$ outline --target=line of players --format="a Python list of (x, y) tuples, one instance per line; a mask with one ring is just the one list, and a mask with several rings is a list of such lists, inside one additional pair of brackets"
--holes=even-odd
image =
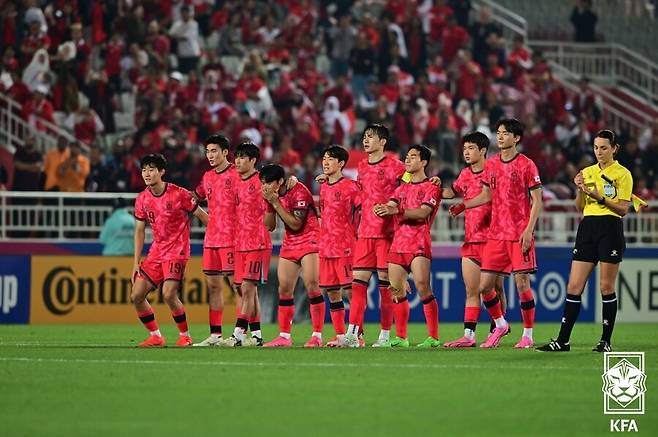
[[(305, 347), (323, 347), (322, 332), (325, 319), (324, 294), (328, 295), (331, 319), (336, 335), (326, 346), (364, 347), (362, 326), (367, 303), (367, 289), (372, 273), (377, 271), (381, 305), (381, 332), (373, 347), (410, 347), (407, 332), (409, 313), (407, 278), (410, 272), (422, 302), (429, 336), (418, 347), (439, 347), (438, 304), (431, 290), (431, 227), (442, 197), (463, 196), (465, 201), (449, 208), (453, 217), (466, 210), (462, 268), (467, 292), (463, 338), (444, 344), (448, 347), (475, 347), (475, 331), (482, 300), (495, 326), (481, 348), (497, 347), (502, 337), (510, 332), (503, 314), (502, 277), (513, 271), (520, 294), (524, 331), (517, 348), (533, 347), (534, 302), (528, 275), (536, 270), (533, 232), (541, 207), (541, 184), (535, 163), (515, 149), (523, 134), (523, 126), (515, 119), (503, 119), (496, 125), (499, 154), (484, 163), (490, 140), (478, 132), (463, 137), (464, 157), (467, 165), (451, 188), (440, 188), (440, 179), (427, 177), (425, 170), (432, 154), (425, 145), (410, 146), (404, 162), (383, 153), (389, 134), (385, 125), (373, 124), (364, 129), (363, 146), (368, 158), (359, 163), (357, 181), (343, 177), (342, 170), (348, 159), (348, 151), (338, 146), (327, 147), (323, 154), (319, 209), (315, 205), (309, 189), (292, 177), (286, 179), (283, 168), (274, 164), (255, 170), (261, 153), (255, 145), (243, 142), (235, 150), (235, 165), (228, 162), (229, 140), (216, 134), (206, 140), (206, 154), (211, 167), (193, 193), (163, 181), (166, 163), (160, 155), (149, 155), (142, 160), (142, 175), (147, 186), (135, 202), (136, 231), (132, 297), (139, 317), (151, 335), (139, 346), (161, 346), (166, 345), (145, 295), (160, 284), (180, 333), (176, 346), (192, 345), (184, 310), (177, 293), (189, 254), (189, 213), (196, 215), (208, 227), (204, 238), (203, 269), (208, 283), (210, 336), (194, 346), (245, 346), (292, 347), (291, 327), (295, 311), (293, 289), (300, 273), (309, 297), (313, 332)], [(267, 281), (272, 247), (269, 233), (275, 229), (278, 215), (286, 228), (278, 265), (279, 295), (278, 316), (280, 335), (265, 344), (261, 335), (257, 286)], [(222, 281), (228, 281), (237, 293), (237, 320), (231, 337), (222, 338)], [(146, 220), (153, 228), (153, 243), (147, 257), (140, 263)], [(350, 299), (349, 322), (346, 328), (343, 294)], [(199, 199), (208, 201), (208, 214), (198, 207)], [(391, 338), (390, 331), (395, 320), (396, 336)]]

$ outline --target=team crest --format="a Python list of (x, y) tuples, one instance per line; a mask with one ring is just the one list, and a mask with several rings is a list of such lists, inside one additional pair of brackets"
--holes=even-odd
[(232, 184), (232, 182), (230, 178), (227, 178), (225, 181), (225, 186), (226, 188), (230, 188)]
[(173, 209), (173, 205), (172, 202), (168, 202), (170, 201), (166, 202), (166, 209), (169, 210)]
[(604, 357), (604, 371), (603, 376), (604, 414), (644, 414), (644, 395), (646, 391), (646, 375), (644, 371), (644, 352), (617, 353), (607, 352)]
[(250, 184), (248, 188), (248, 192), (250, 193), (254, 193), (255, 192), (255, 188), (254, 184)]
[(379, 169), (378, 172), (378, 176), (381, 178), (383, 178), (385, 173), (383, 169)]
[(337, 202), (338, 201), (341, 199), (341, 192), (337, 191), (334, 194), (334, 198)]

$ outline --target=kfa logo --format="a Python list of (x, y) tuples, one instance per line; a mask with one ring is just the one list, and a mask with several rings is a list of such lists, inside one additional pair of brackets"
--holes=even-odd
[(604, 356), (604, 371), (603, 376), (604, 414), (644, 414), (644, 395), (646, 391), (644, 367), (644, 352), (628, 352), (622, 353), (606, 352)]
[(18, 278), (13, 275), (0, 275), (0, 309), (3, 314), (7, 314), (17, 305), (18, 297)]

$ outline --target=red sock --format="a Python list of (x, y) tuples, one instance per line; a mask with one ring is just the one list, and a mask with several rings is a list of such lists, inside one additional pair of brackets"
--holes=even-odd
[(481, 310), (481, 306), (473, 307), (466, 306), (464, 313), (464, 326), (466, 329), (470, 329), (474, 331), (478, 322)]
[(155, 317), (152, 308), (148, 310), (140, 313), (138, 313), (138, 317), (145, 327), (149, 332), (157, 331), (159, 328), (157, 322), (155, 321)]
[(530, 289), (520, 292), (521, 310), (524, 328), (533, 328), (534, 324), (535, 314), (535, 303), (532, 291), (533, 290)]
[(172, 312), (172, 316), (180, 332), (181, 333), (189, 331), (184, 307), (181, 308)]
[(502, 311), (500, 301), (495, 290), (491, 290), (491, 291), (483, 295), (483, 302), (492, 320), (498, 319), (498, 318), (502, 317)]
[(422, 301), (423, 306), (423, 310), (425, 317), (428, 330), (428, 335), (435, 339), (438, 339), (438, 331), (439, 317), (438, 304), (436, 300), (434, 295), (430, 295)]
[(345, 334), (346, 331), (345, 326), (345, 310), (343, 301), (342, 300), (338, 302), (330, 302), (330, 315), (333, 326), (336, 334), (339, 335)]
[(286, 333), (290, 334), (295, 311), (294, 300), (293, 298), (280, 298), (279, 301), (278, 314), (279, 328), (281, 333)]
[(309, 293), (310, 307), (312, 326), (313, 332), (322, 332), (324, 324), (326, 312), (326, 307), (322, 291), (316, 289), (316, 291)]
[(393, 305), (393, 309), (395, 322), (396, 332), (397, 337), (405, 339), (407, 338), (407, 329), (410, 311), (409, 303), (406, 296), (397, 300), (399, 301)]
[(393, 303), (392, 294), (389, 288), (390, 284), (386, 281), (380, 281), (379, 288), (380, 293), (381, 329), (384, 330), (390, 330), (393, 323)]
[(209, 309), (209, 316), (210, 334), (217, 334), (221, 335), (222, 331), (222, 326), (223, 310), (215, 310)]
[(363, 319), (367, 304), (367, 290), (368, 284), (362, 281), (354, 280), (352, 284), (352, 299), (350, 303), (349, 323), (361, 327), (363, 323)]

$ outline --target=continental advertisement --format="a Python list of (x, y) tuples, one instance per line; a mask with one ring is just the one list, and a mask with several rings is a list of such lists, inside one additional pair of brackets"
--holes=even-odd
[[(32, 256), (31, 261), (31, 277), (30, 324), (89, 324), (136, 323), (136, 317), (131, 301), (131, 283), (132, 257), (75, 256)], [(185, 276), (180, 292), (180, 297), (185, 306), (188, 320), (197, 323), (202, 323), (208, 319), (208, 292), (199, 257), (193, 257), (188, 262)], [(169, 310), (162, 298), (162, 293), (154, 290), (149, 294), (148, 298), (159, 320), (166, 320), (171, 317)], [(225, 286), (225, 323), (230, 323), (235, 318), (235, 301), (228, 286)]]

